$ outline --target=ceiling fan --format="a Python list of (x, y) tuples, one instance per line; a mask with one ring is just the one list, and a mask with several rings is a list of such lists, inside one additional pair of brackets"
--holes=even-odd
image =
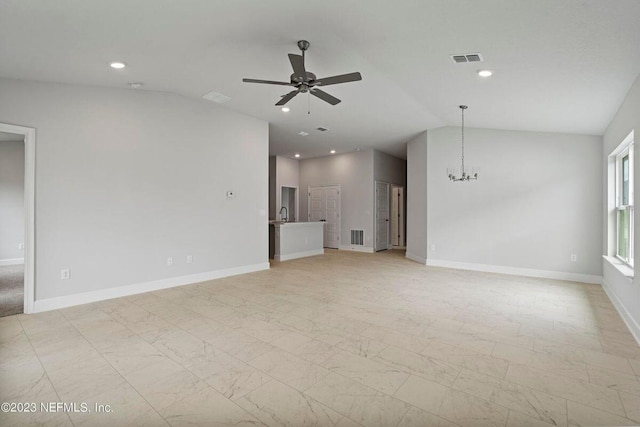
[(293, 98), (300, 93), (309, 93), (330, 104), (335, 105), (341, 102), (341, 100), (317, 88), (317, 86), (325, 86), (356, 81), (362, 80), (361, 74), (358, 72), (317, 79), (315, 74), (305, 69), (305, 51), (309, 48), (310, 44), (307, 40), (300, 40), (297, 44), (303, 55), (289, 54), (288, 56), (294, 72), (290, 77), (290, 82), (283, 82), (264, 80), (244, 78), (243, 82), (279, 85), (296, 87), (296, 89), (281, 97), (283, 98), (274, 105), (279, 106), (283, 106)]

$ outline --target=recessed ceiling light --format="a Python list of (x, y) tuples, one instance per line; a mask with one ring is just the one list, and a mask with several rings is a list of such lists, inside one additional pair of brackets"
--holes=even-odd
[(300, 131), (298, 134), (298, 135), (305, 136), (309, 135), (308, 133), (304, 131)]
[(143, 83), (141, 82), (130, 82), (129, 85), (132, 89), (138, 89), (142, 87), (143, 85)]
[(301, 155), (297, 153), (293, 156), (296, 158), (299, 158), (300, 156)]
[(484, 70), (478, 70), (477, 72), (480, 77), (488, 77), (492, 75), (493, 74), (491, 70), (486, 70), (486, 69)]
[(330, 152), (331, 154), (335, 154), (336, 152), (336, 150), (331, 150)]
[(289, 112), (290, 110), (290, 108), (288, 107), (282, 107), (281, 110), (283, 112)]
[(115, 62), (111, 62), (110, 65), (112, 68), (117, 69), (121, 69), (126, 67), (126, 64), (122, 62), (117, 61)]

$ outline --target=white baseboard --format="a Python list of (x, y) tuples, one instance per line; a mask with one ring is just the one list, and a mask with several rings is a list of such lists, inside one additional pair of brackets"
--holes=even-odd
[(415, 255), (409, 252), (406, 252), (405, 257), (409, 259), (419, 263), (425, 265), (427, 264), (427, 260), (426, 258)]
[(426, 266), (432, 266), (468, 270), (522, 276), (543, 278), (578, 282), (583, 283), (602, 284), (602, 276), (575, 273), (541, 270), (502, 266), (468, 263), (464, 263), (452, 261), (442, 260), (426, 259)]
[(231, 276), (270, 269), (269, 262), (238, 267), (170, 278), (135, 284), (58, 297), (36, 300), (34, 304), (34, 312), (41, 312), (116, 298), (169, 288), (191, 284)]
[(285, 261), (295, 259), (312, 256), (319, 255), (324, 255), (324, 249), (317, 249), (315, 250), (299, 252), (283, 255), (275, 255), (273, 260), (280, 261)]
[(630, 313), (628, 311), (612, 289), (603, 280), (602, 287), (608, 296), (610, 300), (616, 309), (630, 331), (634, 337), (637, 343), (640, 345), (640, 326)]
[(6, 266), (19, 265), (24, 264), (24, 258), (16, 258), (12, 259), (8, 259), (0, 260), (0, 266)]
[(344, 250), (369, 253), (374, 253), (374, 249), (371, 247), (358, 246), (346, 245), (340, 245), (338, 250)]

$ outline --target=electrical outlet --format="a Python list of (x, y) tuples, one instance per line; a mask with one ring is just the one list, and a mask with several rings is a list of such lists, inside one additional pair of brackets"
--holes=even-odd
[(70, 269), (62, 269), (61, 272), (61, 279), (64, 280), (69, 280), (70, 278)]
[(24, 243), (20, 243), (18, 246), (19, 250), (24, 250)]
[(430, 246), (430, 250), (433, 251), (437, 250), (436, 249), (436, 248), (435, 244), (431, 244)]
[(167, 265), (169, 266), (173, 265), (173, 259), (172, 257), (168, 257), (167, 260)]
[(193, 256), (191, 255), (187, 255), (187, 256), (186, 260), (187, 264), (192, 264), (193, 262)]
[(577, 254), (571, 254), (570, 259), (573, 262), (577, 262)]

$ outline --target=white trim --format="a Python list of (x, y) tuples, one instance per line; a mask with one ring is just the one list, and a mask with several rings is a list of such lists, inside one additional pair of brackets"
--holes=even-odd
[(640, 345), (640, 326), (633, 317), (627, 310), (623, 304), (618, 298), (613, 290), (603, 281), (602, 287), (619, 314), (634, 337), (637, 343)]
[(626, 278), (633, 281), (634, 275), (634, 269), (625, 262), (616, 256), (614, 257), (603, 255), (603, 259), (606, 261), (617, 270)]
[(212, 271), (194, 274), (129, 285), (58, 297), (36, 300), (34, 308), (36, 312), (46, 311), (105, 300), (133, 295), (153, 291), (180, 286), (207, 281), (225, 277), (265, 270), (270, 269), (269, 262), (257, 264)]
[(371, 253), (375, 253), (374, 248), (370, 247), (359, 246), (345, 245), (340, 245), (338, 249), (341, 250), (346, 250), (358, 252)]
[(405, 257), (418, 263), (425, 265), (427, 264), (427, 260), (425, 257), (421, 257), (411, 253), (407, 252), (406, 251)]
[(0, 266), (8, 266), (19, 265), (24, 264), (24, 258), (16, 258), (12, 259), (8, 259), (0, 260)]
[(35, 128), (26, 127), (2, 123), (0, 123), (0, 132), (4, 132), (18, 134), (24, 136), (25, 151), (25, 175), (24, 186), (25, 208), (25, 228), (24, 241), (25, 247), (24, 258), (25, 262), (24, 277), (24, 313), (34, 313), (35, 287), (35, 194), (36, 172), (35, 168), (36, 156), (36, 132)]
[(444, 267), (448, 268), (477, 271), (521, 276), (545, 278), (549, 279), (571, 281), (583, 283), (602, 284), (602, 276), (576, 273), (554, 271), (531, 269), (514, 267), (467, 263), (443, 260), (426, 259), (426, 266)]
[(300, 258), (318, 255), (324, 255), (324, 249), (316, 249), (308, 251), (301, 252), (297, 252), (284, 255), (275, 255), (273, 260), (280, 261), (285, 261)]

